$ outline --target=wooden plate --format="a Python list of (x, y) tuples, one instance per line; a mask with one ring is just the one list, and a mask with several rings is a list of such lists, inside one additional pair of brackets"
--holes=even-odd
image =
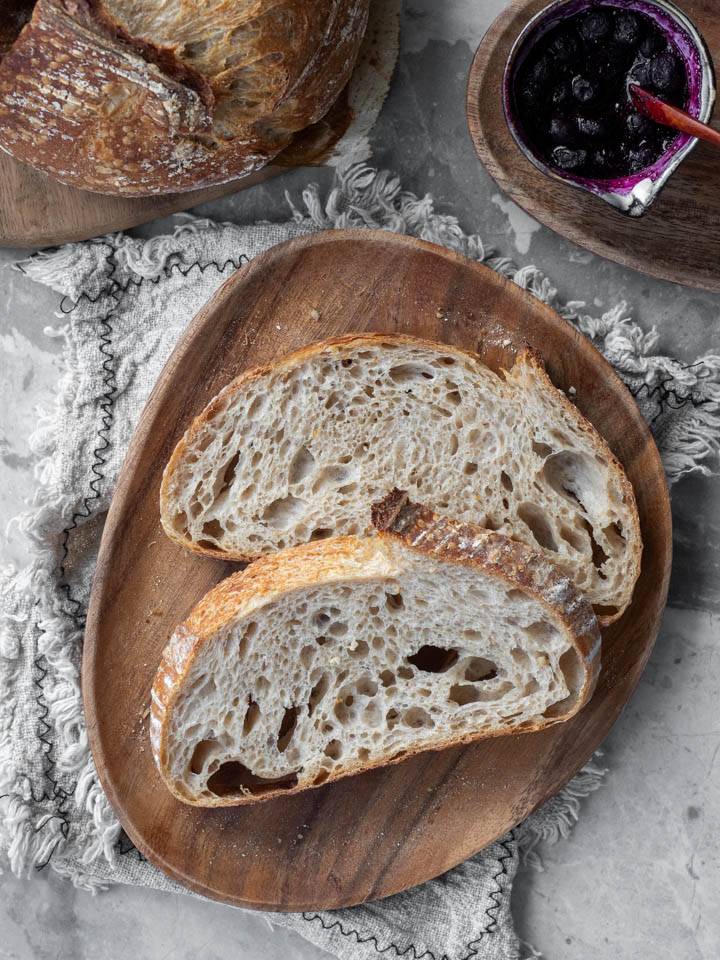
[[(702, 142), (680, 166), (648, 212), (636, 220), (619, 213), (599, 199), (545, 176), (523, 155), (510, 133), (503, 112), (501, 93), (503, 73), (513, 43), (530, 18), (547, 5), (548, 0), (513, 0), (490, 28), (478, 48), (469, 75), (467, 91), (467, 113), (471, 136), (478, 156), (499, 186), (523, 209), (546, 226), (595, 253), (655, 277), (720, 293), (720, 232), (720, 154), (712, 145)], [(720, 63), (720, 22), (716, 0), (683, 0), (682, 7), (703, 35), (716, 62)], [(712, 124), (720, 130), (717, 118)]]
[[(589, 757), (611, 727), (637, 683), (652, 648), (665, 603), (671, 560), (671, 523), (665, 477), (655, 444), (632, 398), (608, 364), (583, 336), (532, 296), (485, 267), (428, 243), (383, 232), (337, 231), (297, 239), (262, 254), (228, 280), (191, 323), (165, 367), (137, 426), (107, 519), (93, 585), (84, 650), (83, 687), (89, 737), (102, 784), (128, 835), (148, 858), (181, 883), (205, 895), (234, 904), (273, 910), (335, 908), (393, 894), (444, 872), (500, 836), (561, 787)], [(602, 675), (593, 700), (571, 721), (536, 734), (513, 736), (423, 755), (403, 763), (300, 794), (250, 806), (204, 810), (183, 805), (169, 794), (155, 770), (148, 741), (146, 714), (153, 675), (169, 635), (204, 593), (233, 570), (233, 565), (195, 555), (171, 543), (159, 525), (158, 494), (162, 471), (180, 435), (215, 393), (241, 371), (315, 340), (362, 330), (406, 332), (478, 351), (493, 369), (511, 364), (516, 348), (527, 340), (542, 353), (554, 382), (563, 389), (575, 384), (578, 406), (605, 435), (635, 484), (645, 545), (642, 571), (629, 612), (605, 634)]]

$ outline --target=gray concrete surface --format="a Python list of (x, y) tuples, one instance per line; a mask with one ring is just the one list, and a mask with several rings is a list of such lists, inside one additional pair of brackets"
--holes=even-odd
[[(603, 746), (609, 773), (603, 788), (583, 803), (581, 819), (571, 838), (543, 851), (544, 872), (522, 870), (515, 885), (513, 905), (521, 935), (551, 960), (716, 960), (720, 955), (720, 715), (718, 708), (720, 657), (720, 478), (693, 476), (674, 488), (675, 558), (668, 612), (658, 644), (639, 688)], [(400, 61), (388, 100), (373, 135), (374, 164), (396, 170), (408, 190), (432, 193), (439, 208), (459, 215), (462, 225), (520, 264), (534, 263), (555, 279), (562, 298), (584, 300), (599, 309), (625, 299), (635, 320), (661, 331), (659, 350), (693, 361), (700, 353), (720, 352), (720, 297), (651, 279), (591, 255), (529, 219), (504, 197), (477, 162), (465, 127), (464, 88), (472, 53), (488, 25), (505, 4), (503, 0), (408, 0), (404, 10)], [(184, 897), (119, 887), (94, 898), (45, 873), (21, 880), (0, 876), (0, 959), (5, 960), (164, 958), (275, 960), (287, 957), (310, 960), (326, 955), (288, 931), (271, 929), (262, 916)], [(60, 342), (44, 334), (55, 323), (56, 297), (9, 268), (19, 251), (0, 251), (0, 356), (0, 528), (23, 507), (33, 488), (33, 458), (27, 442), (39, 408), (51, 405), (61, 367)], [(223, 220), (285, 219), (285, 189), (297, 198), (307, 181), (331, 182), (326, 170), (298, 170), (263, 186), (205, 205), (196, 212)], [(0, 551), (0, 562), (23, 562), (23, 540), (12, 526)], [(138, 236), (162, 232), (168, 224), (158, 223), (137, 230)]]

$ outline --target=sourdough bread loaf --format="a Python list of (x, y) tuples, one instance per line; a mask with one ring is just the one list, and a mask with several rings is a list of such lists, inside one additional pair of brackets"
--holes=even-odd
[[(40, 0), (35, 4), (13, 0), (6, 30), (0, 33), (0, 146), (19, 159), (73, 186), (103, 193), (138, 196), (190, 190), (235, 179), (263, 165), (289, 143), (292, 135), (325, 115), (350, 76), (367, 22), (369, 0), (210, 0), (201, 4), (182, 0)], [(32, 20), (23, 26), (32, 8)]]
[(168, 536), (192, 550), (226, 559), (246, 560), (306, 541), (339, 535), (369, 535), (369, 505), (393, 486), (406, 489), (441, 513), (494, 530), (539, 550), (577, 584), (594, 606), (603, 623), (618, 618), (629, 603), (639, 571), (642, 546), (633, 491), (623, 469), (597, 431), (552, 384), (535, 352), (524, 351), (504, 378), (493, 372), (476, 356), (450, 346), (397, 335), (359, 334), (319, 343), (238, 378), (215, 398), (184, 435), (166, 468), (161, 493), (161, 519)]
[(542, 555), (497, 533), (439, 516), (396, 491), (373, 511), (380, 536), (368, 538), (342, 537), (299, 546), (259, 560), (217, 585), (172, 636), (153, 684), (150, 729), (152, 748), (160, 774), (173, 794), (186, 803), (203, 806), (239, 804), (294, 792), (397, 761), (419, 752), (504, 734), (535, 730), (570, 718), (591, 696), (600, 666), (600, 633), (591, 607), (568, 578)]

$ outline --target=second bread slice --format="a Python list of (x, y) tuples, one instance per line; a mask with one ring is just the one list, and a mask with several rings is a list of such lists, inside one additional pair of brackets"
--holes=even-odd
[(600, 638), (596, 617), (575, 586), (541, 555), (498, 534), (437, 516), (396, 491), (373, 511), (379, 537), (331, 539), (290, 549), (260, 560), (222, 582), (206, 596), (172, 637), (154, 681), (150, 727), (153, 752), (161, 775), (174, 796), (202, 807), (244, 803), (306, 788), (397, 761), (417, 752), (508, 733), (536, 730), (569, 718), (587, 701), (594, 687), (600, 665)]

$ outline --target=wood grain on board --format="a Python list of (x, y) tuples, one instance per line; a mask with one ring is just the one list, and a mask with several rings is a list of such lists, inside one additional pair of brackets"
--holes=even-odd
[[(636, 219), (625, 216), (594, 196), (548, 178), (524, 156), (511, 135), (504, 116), (501, 93), (505, 64), (514, 42), (531, 17), (547, 5), (547, 0), (513, 0), (490, 28), (477, 50), (470, 72), (467, 90), (467, 117), (476, 152), (492, 177), (507, 195), (533, 217), (551, 229), (595, 253), (652, 276), (720, 293), (720, 154), (714, 146), (703, 142), (685, 159), (646, 214)], [(720, 64), (720, 17), (716, 0), (683, 0), (682, 6), (703, 35), (716, 62)], [(711, 126), (720, 129), (717, 115)]]
[[(393, 894), (444, 872), (499, 837), (562, 786), (590, 756), (611, 727), (640, 678), (657, 633), (666, 598), (671, 558), (671, 523), (665, 477), (655, 444), (635, 403), (610, 366), (582, 335), (531, 295), (485, 267), (428, 243), (383, 232), (333, 231), (291, 241), (262, 254), (231, 277), (198, 314), (171, 355), (141, 417), (124, 464), (105, 527), (92, 592), (84, 651), (83, 688), (90, 743), (103, 786), (128, 835), (149, 859), (186, 886), (220, 901), (262, 909), (293, 910), (339, 907)], [(635, 485), (645, 546), (641, 573), (629, 611), (604, 634), (602, 675), (592, 700), (573, 720), (538, 733), (512, 736), (424, 754), (402, 763), (292, 796), (238, 808), (201, 809), (184, 805), (170, 796), (155, 769), (148, 740), (147, 717), (152, 679), (167, 639), (205, 592), (234, 569), (234, 565), (191, 553), (169, 541), (160, 527), (158, 497), (163, 468), (180, 436), (209, 400), (238, 373), (321, 338), (364, 330), (408, 333), (477, 351), (491, 368), (509, 367), (518, 348), (528, 341), (541, 353), (556, 386), (577, 389), (577, 405), (607, 439)]]

